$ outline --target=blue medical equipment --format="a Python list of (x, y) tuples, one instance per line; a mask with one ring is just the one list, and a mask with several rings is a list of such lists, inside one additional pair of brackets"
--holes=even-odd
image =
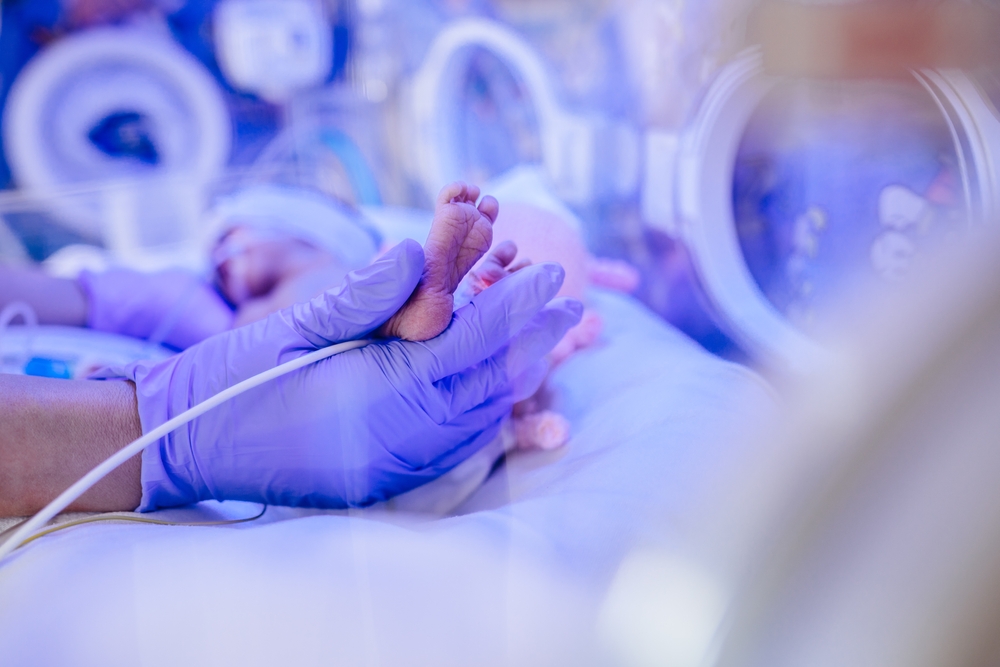
[[(112, 181), (182, 176), (200, 183), (215, 177), (228, 161), (232, 130), (221, 91), (207, 69), (164, 34), (137, 28), (101, 28), (71, 35), (46, 48), (23, 69), (12, 88), (4, 113), (3, 128), (6, 155), (18, 186), (24, 190), (48, 192)], [(55, 213), (68, 224), (85, 233), (101, 235), (102, 203), (96, 196), (85, 202), (55, 203)]]
[(156, 165), (159, 161), (159, 154), (153, 139), (153, 133), (148, 117), (136, 111), (115, 111), (99, 121), (88, 133), (88, 137), (95, 146), (112, 158), (131, 158), (148, 165)]
[(32, 307), (22, 302), (12, 302), (0, 311), (0, 373), (64, 379), (86, 379), (99, 370), (111, 366), (123, 366), (136, 361), (147, 359), (160, 361), (175, 353), (157, 344), (126, 336), (75, 327), (39, 325)]
[(383, 203), (377, 179), (358, 145), (344, 132), (331, 127), (320, 131), (320, 140), (324, 146), (330, 150), (338, 157), (346, 172), (356, 194), (356, 203), (360, 206), (379, 206)]
[(132, 338), (72, 327), (32, 325), (5, 325), (0, 328), (0, 373), (71, 379), (85, 379), (95, 372), (107, 366), (121, 366), (143, 359), (162, 360), (174, 353), (162, 347)]

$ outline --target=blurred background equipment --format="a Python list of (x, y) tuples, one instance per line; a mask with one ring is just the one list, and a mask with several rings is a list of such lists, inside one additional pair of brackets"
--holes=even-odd
[[(349, 136), (322, 118), (294, 112), (293, 101), (304, 94), (342, 86), (350, 37), (349, 3), (187, 0), (91, 0), (20, 2), (3, 3), (4, 29), (0, 35), (0, 65), (3, 69), (5, 167), (9, 163), (16, 190), (0, 193), (0, 212), (37, 262), (69, 246), (75, 246), (54, 260), (64, 274), (88, 265), (113, 263), (148, 269), (172, 266), (202, 267), (202, 216), (214, 196), (238, 188), (248, 180), (269, 178), (277, 171), (288, 181), (287, 163), (276, 169), (271, 158), (289, 143), (280, 134), (298, 116), (311, 133), (299, 143), (313, 143), (318, 133), (325, 162), (341, 170), (332, 177), (349, 185), (326, 187), (326, 172), (315, 178), (315, 164), (303, 165), (293, 150), (293, 179), (337, 194), (361, 187), (366, 203), (378, 191), (364, 157)], [(302, 138), (302, 129), (286, 133)], [(263, 160), (267, 168), (252, 167)]]
[(975, 64), (989, 62), (991, 12), (969, 3), (910, 12), (906, 8), (768, 3), (751, 13), (749, 1), (497, 2), (262, 0), (132, 0), (122, 3), (81, 0), (65, 5), (5, 3), (1, 40), (17, 58), (5, 70), (17, 75), (5, 112), (5, 148), (20, 194), (0, 193), (0, 212), (38, 261), (69, 244), (100, 246), (116, 261), (139, 267), (194, 266), (201, 217), (213, 198), (256, 183), (279, 183), (316, 190), (369, 212), (389, 239), (410, 228), (445, 182), (462, 178), (480, 183), (505, 201), (531, 203), (566, 219), (581, 230), (592, 253), (628, 260), (644, 273), (639, 298), (712, 351), (734, 358), (796, 366), (816, 351), (825, 308), (857, 280), (902, 278), (915, 258), (994, 211), (1000, 171), (995, 164), (1000, 131), (993, 103), (1000, 80)]
[(13, 326), (0, 331), (0, 373), (64, 379), (86, 379), (102, 368), (127, 364), (144, 359), (164, 359), (173, 354), (171, 350), (131, 338), (76, 328), (51, 326)]
[(228, 81), (237, 89), (256, 94), (269, 101), (282, 102), (298, 90), (318, 86), (327, 80), (333, 64), (333, 38), (322, 2), (318, 0), (221, 0), (214, 9), (214, 39), (218, 59)]
[(134, 181), (143, 205), (133, 211), (137, 233), (166, 236), (150, 239), (142, 245), (164, 245), (191, 232), (190, 212), (177, 204), (180, 179), (196, 187), (218, 176), (228, 159), (232, 131), (225, 105), (213, 78), (195, 59), (163, 36), (136, 29), (104, 28), (65, 38), (39, 55), (22, 71), (10, 93), (4, 113), (4, 148), (13, 176), (21, 189), (49, 197), (54, 215), (81, 234), (99, 238), (115, 206), (113, 189), (100, 196), (62, 200), (57, 195), (76, 189), (88, 190), (98, 184)]

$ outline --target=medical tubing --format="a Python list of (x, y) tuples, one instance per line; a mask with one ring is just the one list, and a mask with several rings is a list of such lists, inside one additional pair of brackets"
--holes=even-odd
[(32, 327), (38, 325), (38, 319), (33, 308), (25, 302), (16, 301), (8, 304), (0, 313), (0, 336), (15, 319), (21, 317), (25, 325)]
[(53, 518), (114, 470), (150, 445), (216, 407), (254, 388), (324, 359), (369, 345), (369, 340), (345, 342), (321, 349), (261, 373), (224, 390), (149, 432), (117, 452), (93, 469), (21, 526), (0, 548), (0, 562)]
[[(265, 513), (268, 506), (263, 504), (260, 511), (254, 516), (238, 519), (197, 522), (182, 522), (154, 519), (129, 513), (118, 512), (85, 517), (57, 524), (36, 533), (22, 542), (19, 548), (48, 535), (81, 525), (102, 522), (126, 522), (168, 526), (191, 527), (203, 527), (226, 526), (252, 522), (262, 517)], [(23, 522), (0, 533), (0, 537), (8, 533), (12, 533), (19, 528)]]

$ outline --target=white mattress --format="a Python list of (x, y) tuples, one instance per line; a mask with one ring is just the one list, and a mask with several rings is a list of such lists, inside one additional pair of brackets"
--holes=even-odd
[[(0, 570), (0, 664), (161, 665), (190, 664), (253, 665), (519, 665), (600, 664), (604, 656), (595, 648), (593, 626), (610, 581), (627, 552), (645, 542), (678, 544), (711, 566), (726, 555), (715, 553), (703, 525), (719, 486), (753, 454), (738, 435), (751, 417), (774, 406), (767, 386), (753, 373), (710, 356), (629, 298), (597, 292), (592, 299), (607, 323), (604, 343), (573, 358), (552, 377), (575, 435), (564, 451), (515, 456), (451, 517), (435, 520), (398, 513), (308, 512), (273, 507), (256, 523), (224, 528), (189, 528), (114, 524), (77, 527), (27, 546)], [(205, 504), (201, 514), (252, 515), (252, 504)]]

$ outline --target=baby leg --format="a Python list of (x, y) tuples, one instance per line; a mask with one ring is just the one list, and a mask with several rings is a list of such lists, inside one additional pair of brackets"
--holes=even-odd
[(415, 341), (429, 340), (442, 333), (450, 324), (454, 303), (454, 293), (465, 276), (490, 248), (492, 241), (492, 227), (499, 211), (499, 203), (492, 197), (487, 196), (476, 206), (480, 193), (479, 187), (456, 183), (443, 189), (438, 199), (436, 211), (429, 236), (425, 245), (425, 267), (422, 279), (410, 299), (377, 333), (382, 336)]

